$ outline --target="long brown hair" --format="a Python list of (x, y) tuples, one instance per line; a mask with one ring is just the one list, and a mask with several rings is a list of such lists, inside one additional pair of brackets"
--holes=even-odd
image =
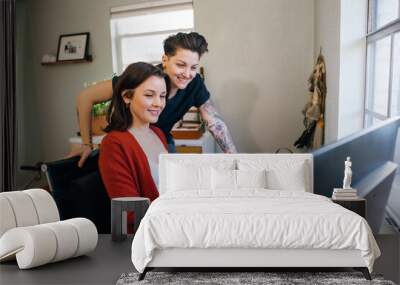
[(133, 118), (129, 108), (124, 102), (122, 93), (124, 90), (128, 90), (125, 96), (132, 97), (135, 89), (150, 77), (154, 76), (165, 79), (167, 90), (167, 97), (169, 92), (169, 78), (160, 68), (144, 62), (137, 62), (129, 65), (119, 77), (115, 85), (110, 105), (107, 114), (107, 119), (108, 125), (104, 130), (106, 133), (114, 130), (123, 131), (127, 130), (133, 124)]

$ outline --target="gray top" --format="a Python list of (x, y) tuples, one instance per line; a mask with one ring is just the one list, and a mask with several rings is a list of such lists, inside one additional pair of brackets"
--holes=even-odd
[(147, 158), (150, 168), (151, 174), (153, 179), (158, 189), (159, 179), (158, 166), (159, 162), (158, 160), (159, 154), (163, 153), (167, 153), (167, 152), (162, 142), (158, 136), (149, 128), (145, 129), (136, 129), (132, 127), (129, 131), (135, 138), (139, 144), (142, 148)]

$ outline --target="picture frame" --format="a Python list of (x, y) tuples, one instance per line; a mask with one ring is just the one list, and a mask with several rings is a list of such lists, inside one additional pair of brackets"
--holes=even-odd
[(85, 33), (65, 34), (59, 36), (57, 55), (57, 61), (64, 61), (83, 60), (89, 58), (88, 51), (89, 42), (90, 34), (89, 32), (83, 32)]

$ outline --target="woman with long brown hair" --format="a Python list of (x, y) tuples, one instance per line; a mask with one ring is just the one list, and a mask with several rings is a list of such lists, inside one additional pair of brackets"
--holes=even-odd
[(157, 185), (158, 181), (158, 154), (167, 152), (167, 144), (165, 136), (161, 130), (151, 125), (155, 123), (165, 106), (168, 92), (168, 79), (161, 69), (150, 64), (139, 62), (128, 66), (116, 83), (107, 117), (108, 125), (105, 130), (107, 134), (102, 141), (100, 148), (99, 166), (101, 175), (107, 191), (110, 198), (139, 196), (149, 198), (151, 201), (158, 197)]

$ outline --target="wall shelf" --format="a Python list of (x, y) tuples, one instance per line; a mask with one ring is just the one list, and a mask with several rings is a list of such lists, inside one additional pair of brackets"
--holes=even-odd
[(42, 62), (41, 65), (47, 65), (45, 66), (56, 65), (72, 64), (83, 63), (87, 63), (92, 62), (92, 57), (90, 56), (84, 59), (70, 60), (59, 61), (53, 62)]

